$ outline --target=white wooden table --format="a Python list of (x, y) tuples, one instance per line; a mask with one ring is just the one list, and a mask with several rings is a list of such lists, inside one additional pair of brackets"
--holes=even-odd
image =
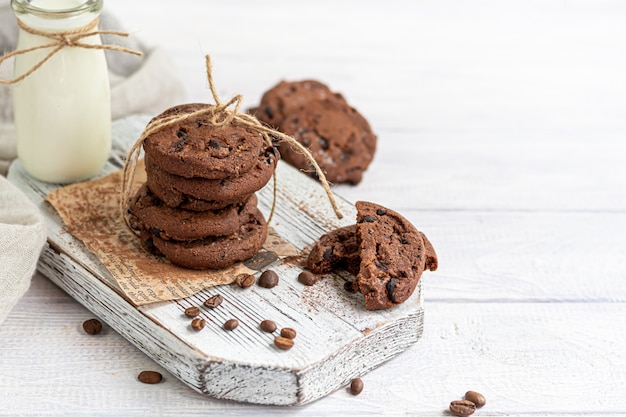
[[(359, 186), (337, 186), (335, 191), (347, 199), (375, 201), (401, 212), (428, 235), (439, 253), (440, 269), (424, 278), (425, 326), (423, 338), (407, 351), (364, 377), (365, 391), (355, 398), (342, 389), (312, 404), (296, 408), (264, 407), (207, 399), (179, 382), (115, 332), (107, 328), (97, 337), (85, 335), (80, 324), (93, 315), (41, 275), (34, 278), (32, 287), (0, 328), (0, 416), (287, 415), (448, 415), (447, 405), (470, 389), (484, 393), (489, 403), (475, 415), (626, 415), (626, 64), (626, 2), (602, 2), (398, 1), (238, 2), (154, 1), (147, 3), (107, 0), (106, 5), (142, 40), (168, 49), (188, 87), (189, 101), (210, 101), (204, 74), (204, 53), (213, 55), (215, 80), (223, 99), (242, 92), (246, 107), (257, 103), (263, 91), (283, 79), (317, 78), (339, 91), (368, 118), (380, 138), (376, 158)], [(145, 368), (164, 372), (165, 380), (159, 385), (143, 385), (135, 377)]]

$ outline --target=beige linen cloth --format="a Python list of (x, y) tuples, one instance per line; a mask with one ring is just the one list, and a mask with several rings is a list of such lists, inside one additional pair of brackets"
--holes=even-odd
[[(3, 177), (11, 162), (16, 158), (15, 135), (13, 120), (11, 86), (0, 85), (0, 324), (4, 321), (9, 312), (28, 288), (36, 267), (37, 260), (46, 239), (46, 231), (44, 221), (37, 209), (21, 192)], [(184, 102), (186, 96), (183, 85), (166, 53), (160, 48), (150, 48), (136, 41), (136, 35), (131, 33), (131, 37), (124, 39), (111, 36), (103, 36), (103, 43), (122, 45), (143, 52), (143, 57), (106, 50), (111, 85), (112, 115), (113, 119), (136, 114), (156, 115), (169, 107)], [(0, 0), (0, 54), (14, 50), (17, 42), (17, 27), (15, 17), (8, 0)], [(129, 31), (105, 10), (100, 19), (100, 29)], [(11, 79), (13, 62), (5, 62), (0, 68), (0, 78)]]

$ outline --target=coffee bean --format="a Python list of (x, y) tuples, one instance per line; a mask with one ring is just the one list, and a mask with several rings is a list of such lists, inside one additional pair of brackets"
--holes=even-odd
[(188, 307), (184, 312), (184, 313), (186, 316), (191, 318), (196, 317), (200, 314), (201, 311), (200, 311), (199, 307), (195, 306), (190, 306), (192, 307)]
[(279, 279), (278, 275), (273, 271), (271, 270), (265, 270), (261, 275), (258, 281), (258, 285), (265, 288), (271, 288), (275, 287), (278, 283)]
[(310, 286), (314, 285), (317, 281), (317, 277), (312, 273), (308, 271), (302, 271), (298, 276), (298, 281), (303, 284), (307, 286)]
[(285, 337), (279, 336), (274, 339), (274, 343), (276, 347), (283, 350), (287, 350), (291, 349), (294, 345), (294, 343), (293, 339), (290, 339)]
[(138, 380), (143, 383), (150, 384), (155, 384), (161, 382), (162, 378), (162, 376), (159, 372), (153, 371), (142, 371), (138, 376)]
[(260, 328), (264, 331), (270, 333), (274, 332), (277, 328), (277, 326), (275, 322), (271, 320), (263, 320), (260, 324)]
[(296, 337), (297, 333), (294, 328), (283, 328), (282, 330), (281, 328), (280, 334), (281, 336), (289, 339), (293, 339)]
[(204, 307), (205, 306), (212, 309), (217, 307), (222, 304), (223, 298), (220, 294), (216, 294), (207, 299), (204, 303)]
[(205, 326), (206, 325), (206, 321), (204, 319), (200, 318), (196, 317), (198, 318), (194, 318), (191, 323), (191, 327), (195, 330), (198, 331), (202, 330)]
[(99, 320), (95, 319), (90, 319), (83, 322), (82, 326), (84, 330), (87, 334), (94, 335), (95, 335), (101, 332), (102, 328), (102, 324)]
[(256, 279), (253, 275), (244, 273), (245, 274), (240, 274), (236, 277), (235, 281), (238, 286), (242, 288), (247, 288), (253, 285), (254, 284)]
[(350, 393), (353, 395), (359, 395), (362, 391), (364, 387), (363, 381), (359, 378), (356, 378), (351, 381), (350, 388)]
[(238, 327), (239, 323), (237, 319), (231, 319), (227, 321), (224, 324), (223, 328), (226, 330), (231, 331)]
[(477, 408), (479, 408), (485, 405), (486, 401), (485, 397), (481, 394), (477, 392), (473, 391), (467, 391), (465, 394), (465, 400), (471, 401), (475, 404)]
[(459, 417), (465, 417), (469, 416), (474, 413), (476, 409), (476, 405), (472, 402), (467, 400), (456, 400), (451, 402), (449, 408), (451, 412), (455, 415)]

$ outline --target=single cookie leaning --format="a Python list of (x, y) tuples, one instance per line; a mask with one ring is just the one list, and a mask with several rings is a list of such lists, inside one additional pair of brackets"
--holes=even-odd
[(210, 236), (223, 236), (236, 232), (242, 224), (249, 220), (249, 216), (256, 210), (257, 199), (254, 194), (245, 202), (228, 206), (220, 210), (197, 212), (171, 208), (167, 206), (152, 193), (145, 183), (131, 199), (129, 206), (131, 226), (136, 230), (148, 230), (154, 235), (164, 240), (177, 240), (181, 241), (201, 239)]
[(222, 202), (226, 205), (239, 201), (244, 197), (252, 194), (266, 185), (273, 173), (279, 156), (278, 152), (272, 145), (261, 149), (257, 157), (257, 163), (248, 171), (237, 177), (213, 180), (201, 178), (186, 178), (171, 174), (161, 168), (155, 163), (149, 154), (145, 158), (148, 181), (151, 190), (170, 207), (179, 207), (183, 201), (191, 199), (209, 201)]
[[(209, 179), (221, 179), (238, 176), (250, 170), (257, 162), (259, 152), (263, 143), (261, 134), (251, 128), (230, 124), (220, 127), (216, 127), (210, 123), (208, 116), (204, 119), (197, 119), (178, 122), (171, 126), (164, 127), (148, 136), (143, 143), (144, 152), (151, 157), (153, 163), (169, 173), (187, 178), (199, 177)], [(213, 105), (196, 103), (180, 105), (169, 109), (157, 116), (153, 120), (161, 120), (169, 116), (187, 114), (197, 111), (209, 109)]]
[(208, 237), (203, 239), (188, 241), (163, 240), (145, 229), (141, 230), (141, 244), (148, 251), (159, 256), (163, 255), (173, 264), (187, 268), (196, 269), (219, 269), (227, 267), (237, 262), (245, 260), (257, 253), (264, 243), (267, 236), (267, 225), (263, 216), (257, 209), (237, 231), (230, 235), (219, 237)]
[[(366, 310), (384, 309), (402, 303), (412, 295), (424, 269), (437, 270), (438, 260), (434, 248), (427, 238), (402, 216), (394, 211), (373, 203), (357, 202), (357, 224), (333, 230), (320, 238), (313, 247), (308, 258), (308, 268), (315, 273), (327, 273), (334, 269), (343, 267), (347, 264), (348, 270), (356, 274), (352, 287), (364, 294)], [(358, 263), (358, 269), (349, 266)]]
[[(341, 95), (333, 92), (324, 85), (316, 81), (307, 80), (287, 83), (282, 82), (265, 93), (259, 106), (251, 111), (258, 119), (293, 137), (310, 150), (315, 160), (325, 172), (326, 177), (330, 182), (358, 184), (361, 180), (363, 173), (372, 161), (376, 148), (377, 139), (369, 124), (358, 111), (351, 107)], [(283, 159), (315, 177), (315, 173), (308, 160), (301, 151), (287, 143), (280, 143), (279, 148)]]

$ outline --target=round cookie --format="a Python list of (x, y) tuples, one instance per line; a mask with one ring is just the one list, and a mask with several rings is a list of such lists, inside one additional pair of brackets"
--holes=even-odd
[[(221, 180), (211, 180), (199, 178), (186, 178), (168, 173), (154, 164), (150, 155), (145, 155), (146, 171), (151, 184), (158, 183), (158, 189), (167, 189), (167, 195), (162, 195), (168, 201), (177, 205), (187, 196), (197, 199), (211, 201), (232, 201), (253, 193), (265, 186), (273, 174), (278, 158), (278, 151), (272, 147), (265, 147), (258, 156), (257, 163), (252, 169), (240, 176)], [(157, 189), (156, 194), (161, 195)]]
[(201, 211), (216, 210), (222, 209), (230, 205), (245, 202), (251, 195), (238, 196), (230, 200), (205, 200), (196, 198), (192, 196), (183, 194), (175, 190), (171, 187), (156, 182), (154, 178), (148, 175), (146, 183), (151, 192), (160, 199), (168, 207), (201, 212)]
[[(258, 107), (250, 110), (258, 119), (293, 137), (310, 150), (315, 160), (325, 172), (326, 177), (330, 182), (358, 184), (362, 180), (362, 175), (372, 161), (376, 148), (377, 137), (372, 131), (369, 124), (358, 111), (351, 107), (341, 95), (333, 92), (325, 85), (316, 81), (307, 80), (294, 82), (282, 82), (265, 93)], [(279, 149), (284, 160), (316, 177), (308, 159), (296, 148), (286, 143), (281, 143)]]
[[(231, 124), (221, 127), (214, 127), (209, 122), (208, 117), (202, 119), (183, 121), (160, 129), (146, 138), (143, 144), (144, 151), (151, 156), (153, 162), (162, 169), (172, 174), (188, 178), (198, 177), (210, 179), (221, 179), (240, 175), (250, 170), (257, 162), (258, 155), (263, 142), (262, 135), (250, 128)], [(157, 116), (153, 120), (162, 119), (169, 116), (194, 112), (212, 107), (212, 105), (195, 103), (176, 106), (169, 109)]]
[(199, 239), (209, 236), (222, 236), (234, 233), (246, 221), (256, 208), (257, 199), (254, 194), (246, 202), (232, 205), (220, 210), (197, 212), (171, 208), (167, 206), (152, 193), (145, 183), (130, 200), (129, 209), (131, 216), (131, 226), (137, 230), (146, 229), (156, 236), (164, 240), (178, 240), (182, 241)]
[[(366, 120), (353, 108), (345, 103), (325, 100), (312, 102), (306, 107), (295, 111), (285, 119), (281, 126), (280, 130), (293, 137), (310, 150), (314, 158), (325, 173), (326, 179), (332, 183), (344, 183), (357, 184), (361, 181), (363, 173), (372, 161), (376, 148), (377, 139)], [(279, 148), (283, 159), (293, 165), (310, 173), (315, 178), (315, 174), (308, 160), (301, 151), (287, 143), (280, 143)]]
[(428, 263), (432, 270), (437, 267), (436, 256), (431, 244), (428, 252), (421, 233), (407, 220), (396, 212), (373, 203), (363, 202), (357, 202), (357, 234), (360, 241), (360, 248), (359, 253), (361, 260), (359, 272), (354, 282), (354, 288), (358, 290), (364, 295), (366, 309), (370, 310), (385, 309), (403, 302), (411, 296), (425, 268), (427, 257), (434, 258)]
[(141, 241), (144, 248), (148, 251), (160, 256), (164, 256), (173, 264), (187, 268), (196, 269), (219, 269), (228, 267), (237, 262), (245, 260), (255, 255), (263, 245), (267, 236), (267, 225), (261, 213), (257, 209), (254, 214), (249, 216), (249, 221), (242, 225), (237, 232), (227, 236), (217, 237), (208, 237), (203, 239), (190, 241), (166, 241), (154, 235), (145, 229), (141, 230)]

